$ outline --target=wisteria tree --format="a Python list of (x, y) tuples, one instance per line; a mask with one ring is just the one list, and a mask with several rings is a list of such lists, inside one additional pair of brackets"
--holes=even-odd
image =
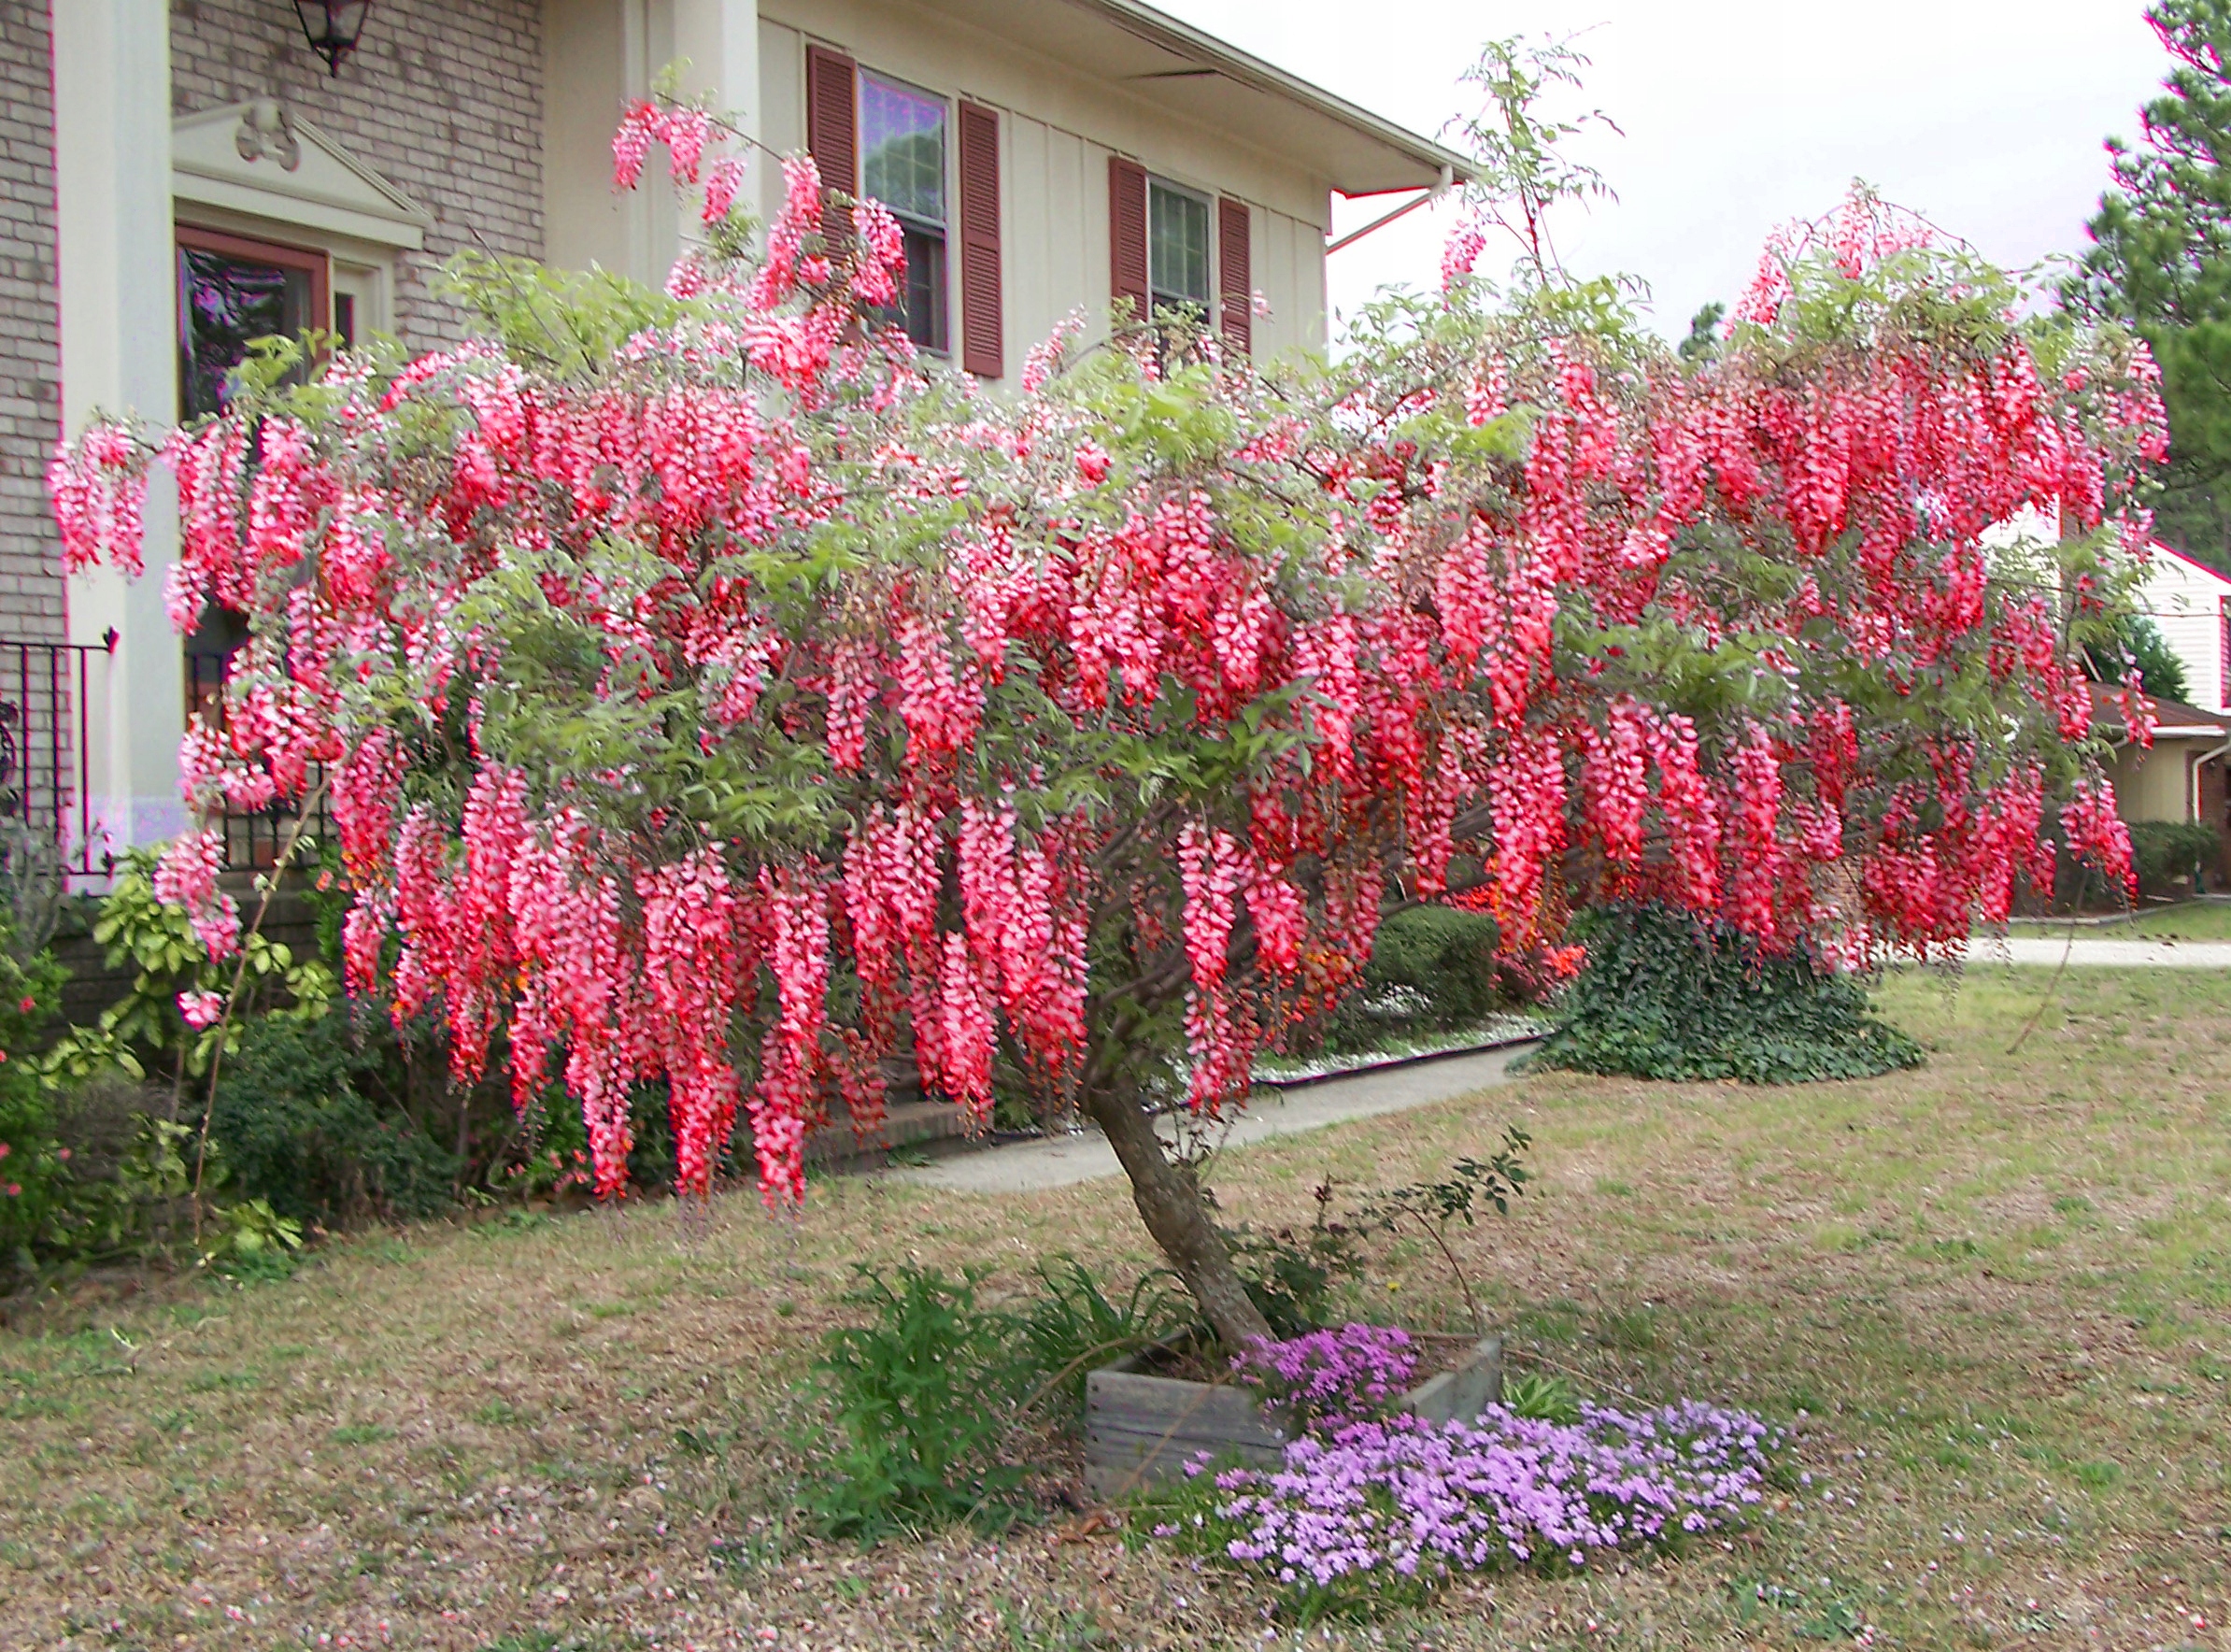
[[(1353, 988), (1383, 911), (1471, 888), (1523, 967), (1562, 969), (1557, 915), (1576, 902), (1652, 898), (1724, 919), (1768, 947), (1848, 958), (1942, 948), (2052, 870), (2053, 833), (2123, 878), (2127, 847), (2093, 756), (2079, 648), (2129, 576), (2132, 477), (2163, 443), (2149, 360), (2121, 337), (2018, 326), (2003, 278), (1869, 199), (1776, 245), (1715, 359), (1690, 369), (1593, 290), (1543, 284), (1502, 301), (1471, 274), (1479, 232), (1452, 244), (1441, 293), (1377, 309), (1340, 367), (1265, 373), (1180, 323), (1041, 347), (1011, 396), (925, 365), (889, 325), (899, 229), (872, 201), (831, 213), (810, 160), (787, 161), (788, 203), (755, 259), (732, 207), (740, 171), (700, 110), (644, 106), (617, 145), (623, 185), (661, 143), (680, 181), (703, 180), (707, 241), (660, 299), (506, 266), (483, 271), (490, 336), (412, 362), (379, 349), (336, 358), (306, 385), (251, 371), (224, 417), (171, 433), (105, 423), (59, 459), (52, 482), (69, 564), (138, 566), (137, 503), (150, 462), (178, 476), (183, 544), (167, 595), (181, 630), (213, 602), (248, 617), (221, 732), (196, 722), (183, 748), (186, 792), (202, 808), (299, 798), (326, 772), (353, 904), (345, 933), (350, 987), (405, 1018), (438, 1008), (461, 1082), (501, 1055), (522, 1105), (559, 1081), (585, 1112), (601, 1190), (623, 1186), (632, 1082), (665, 1081), (684, 1190), (706, 1190), (741, 1111), (769, 1201), (799, 1199), (805, 1132), (841, 1104), (864, 1128), (880, 1114), (886, 1057), (911, 1057), (926, 1090), (985, 1118), (997, 1061), (1105, 1131), (1152, 1234), (1231, 1346), (1266, 1332), (1157, 1115), (1241, 1106), (1256, 1054)], [(163, 878), (218, 955), (237, 944), (211, 834), (174, 845)], [(2028, 506), (2061, 513), (2067, 536), (2032, 550), (1987, 550), (1985, 532)]]

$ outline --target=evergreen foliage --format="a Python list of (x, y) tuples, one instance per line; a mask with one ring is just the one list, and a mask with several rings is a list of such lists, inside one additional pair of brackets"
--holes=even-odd
[(2141, 107), (2142, 143), (2109, 139), (2115, 179), (2087, 227), (2095, 244), (2065, 288), (2065, 299), (2084, 314), (2131, 324), (2147, 337), (2160, 366), (2173, 445), (2156, 518), (2164, 537), (2220, 568), (2231, 568), (2231, 0), (2159, 0), (2145, 13), (2175, 63), (2159, 96)]
[(2086, 650), (2095, 673), (2104, 682), (2122, 682), (2132, 666), (2139, 671), (2145, 693), (2157, 698), (2187, 703), (2190, 693), (2182, 660), (2174, 652), (2159, 627), (2142, 614), (2117, 615), (2113, 635)]
[(1324, 1041), (1333, 1049), (1361, 1051), (1375, 1048), (1390, 1035), (1457, 1030), (1475, 1026), (1504, 1005), (1499, 988), (1498, 929), (1488, 915), (1433, 903), (1394, 913), (1382, 921), (1360, 991), (1351, 995), (1327, 1021)]
[(1807, 953), (1767, 954), (1750, 938), (1661, 904), (1592, 910), (1575, 927), (1588, 952), (1588, 962), (1561, 1003), (1566, 1020), (1533, 1058), (1542, 1066), (1670, 1081), (1738, 1080), (1764, 1085), (1865, 1077), (1922, 1064), (1924, 1053), (1915, 1041), (1870, 1016), (1867, 991), (1853, 976), (1829, 972)]
[(2204, 870), (2218, 863), (2223, 854), (2223, 844), (2214, 829), (2203, 823), (2154, 821), (2132, 824), (2133, 858), (2143, 894), (2167, 894), (2179, 878), (2191, 878), (2195, 889)]
[(371, 1218), (394, 1219), (433, 1216), (450, 1204), (457, 1168), (453, 1160), (387, 1091), (396, 1080), (392, 1047), (360, 1047), (350, 1040), (346, 1011), (336, 1008), (314, 1022), (266, 1015), (249, 1019), (215, 1094), (209, 1137), (220, 1147), (239, 1193), (266, 1200), (281, 1216), (331, 1226)]

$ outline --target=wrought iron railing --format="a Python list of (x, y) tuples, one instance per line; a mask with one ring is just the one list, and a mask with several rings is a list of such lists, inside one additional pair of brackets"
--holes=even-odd
[(108, 871), (112, 857), (91, 802), (91, 747), (88, 725), (96, 671), (104, 671), (118, 644), (113, 629), (100, 645), (0, 640), (0, 818), (18, 819), (34, 837), (53, 843), (65, 874), (96, 876)]
[[(226, 871), (249, 871), (272, 868), (292, 836), (302, 814), (301, 800), (282, 801), (266, 809), (253, 811), (226, 806), (221, 822)], [(188, 712), (198, 712), (211, 728), (223, 729), (226, 710), (224, 686), (229, 675), (230, 655), (192, 651), (186, 654)], [(307, 840), (321, 841), (331, 837), (331, 818), (320, 768), (313, 764), (308, 782), (316, 800), (305, 831)], [(291, 863), (299, 869), (306, 847)]]

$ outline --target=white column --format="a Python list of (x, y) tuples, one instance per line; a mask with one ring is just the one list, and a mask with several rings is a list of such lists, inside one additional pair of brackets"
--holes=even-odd
[(612, 191), (610, 142), (625, 104), (647, 95), (653, 76), (670, 63), (687, 59), (683, 94), (709, 92), (718, 107), (742, 116), (756, 134), (759, 100), (758, 0), (546, 0), (543, 20), (546, 57), (544, 159), (547, 262), (562, 267), (581, 268), (592, 263), (659, 288), (696, 222), (694, 199), (685, 204), (668, 181), (662, 155), (654, 154), (638, 189), (622, 195)]
[[(74, 435), (97, 413), (135, 413), (165, 426), (178, 417), (171, 164), (170, 10), (167, 0), (68, 0), (52, 7), (63, 428)], [(146, 577), (135, 583), (107, 570), (72, 577), (66, 596), (69, 640), (97, 645), (112, 628), (120, 638), (105, 673), (95, 667), (89, 717), (90, 798), (114, 848), (158, 841), (184, 830), (187, 816), (178, 790), (177, 754), (184, 719), (183, 652), (164, 616), (161, 591), (178, 544), (175, 490), (167, 472), (157, 470), (147, 508)]]

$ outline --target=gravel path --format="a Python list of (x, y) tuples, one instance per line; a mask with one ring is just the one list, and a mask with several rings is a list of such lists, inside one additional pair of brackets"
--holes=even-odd
[[(1483, 1052), (1429, 1058), (1277, 1090), (1260, 1090), (1226, 1139), (1235, 1146), (1428, 1104), (1504, 1083), (1512, 1062), (1533, 1047), (1531, 1042)], [(1059, 1187), (1121, 1174), (1114, 1152), (1096, 1131), (1022, 1143), (878, 1173), (899, 1180), (961, 1192), (1005, 1193)], [(2022, 936), (1977, 938), (1966, 950), (1968, 963), (2053, 968), (2067, 961), (2069, 967), (2231, 969), (2231, 943)]]
[[(1428, 1058), (1277, 1090), (1260, 1089), (1228, 1134), (1227, 1145), (1243, 1145), (1349, 1120), (1401, 1111), (1477, 1091), (1506, 1082), (1510, 1065), (1535, 1046), (1529, 1041), (1487, 1051)], [(1095, 1130), (1075, 1135), (1026, 1142), (958, 1156), (922, 1166), (891, 1169), (881, 1174), (902, 1181), (973, 1193), (1005, 1193), (1059, 1187), (1122, 1174), (1113, 1150)]]
[(2058, 967), (2065, 955), (2069, 967), (2111, 967), (2231, 968), (2231, 942), (2179, 942), (2146, 939), (2113, 940), (2079, 936), (2072, 941), (2056, 936), (2024, 936), (2004, 938), (1980, 937), (1968, 943), (1967, 961), (1977, 964), (2008, 963), (2023, 966)]

